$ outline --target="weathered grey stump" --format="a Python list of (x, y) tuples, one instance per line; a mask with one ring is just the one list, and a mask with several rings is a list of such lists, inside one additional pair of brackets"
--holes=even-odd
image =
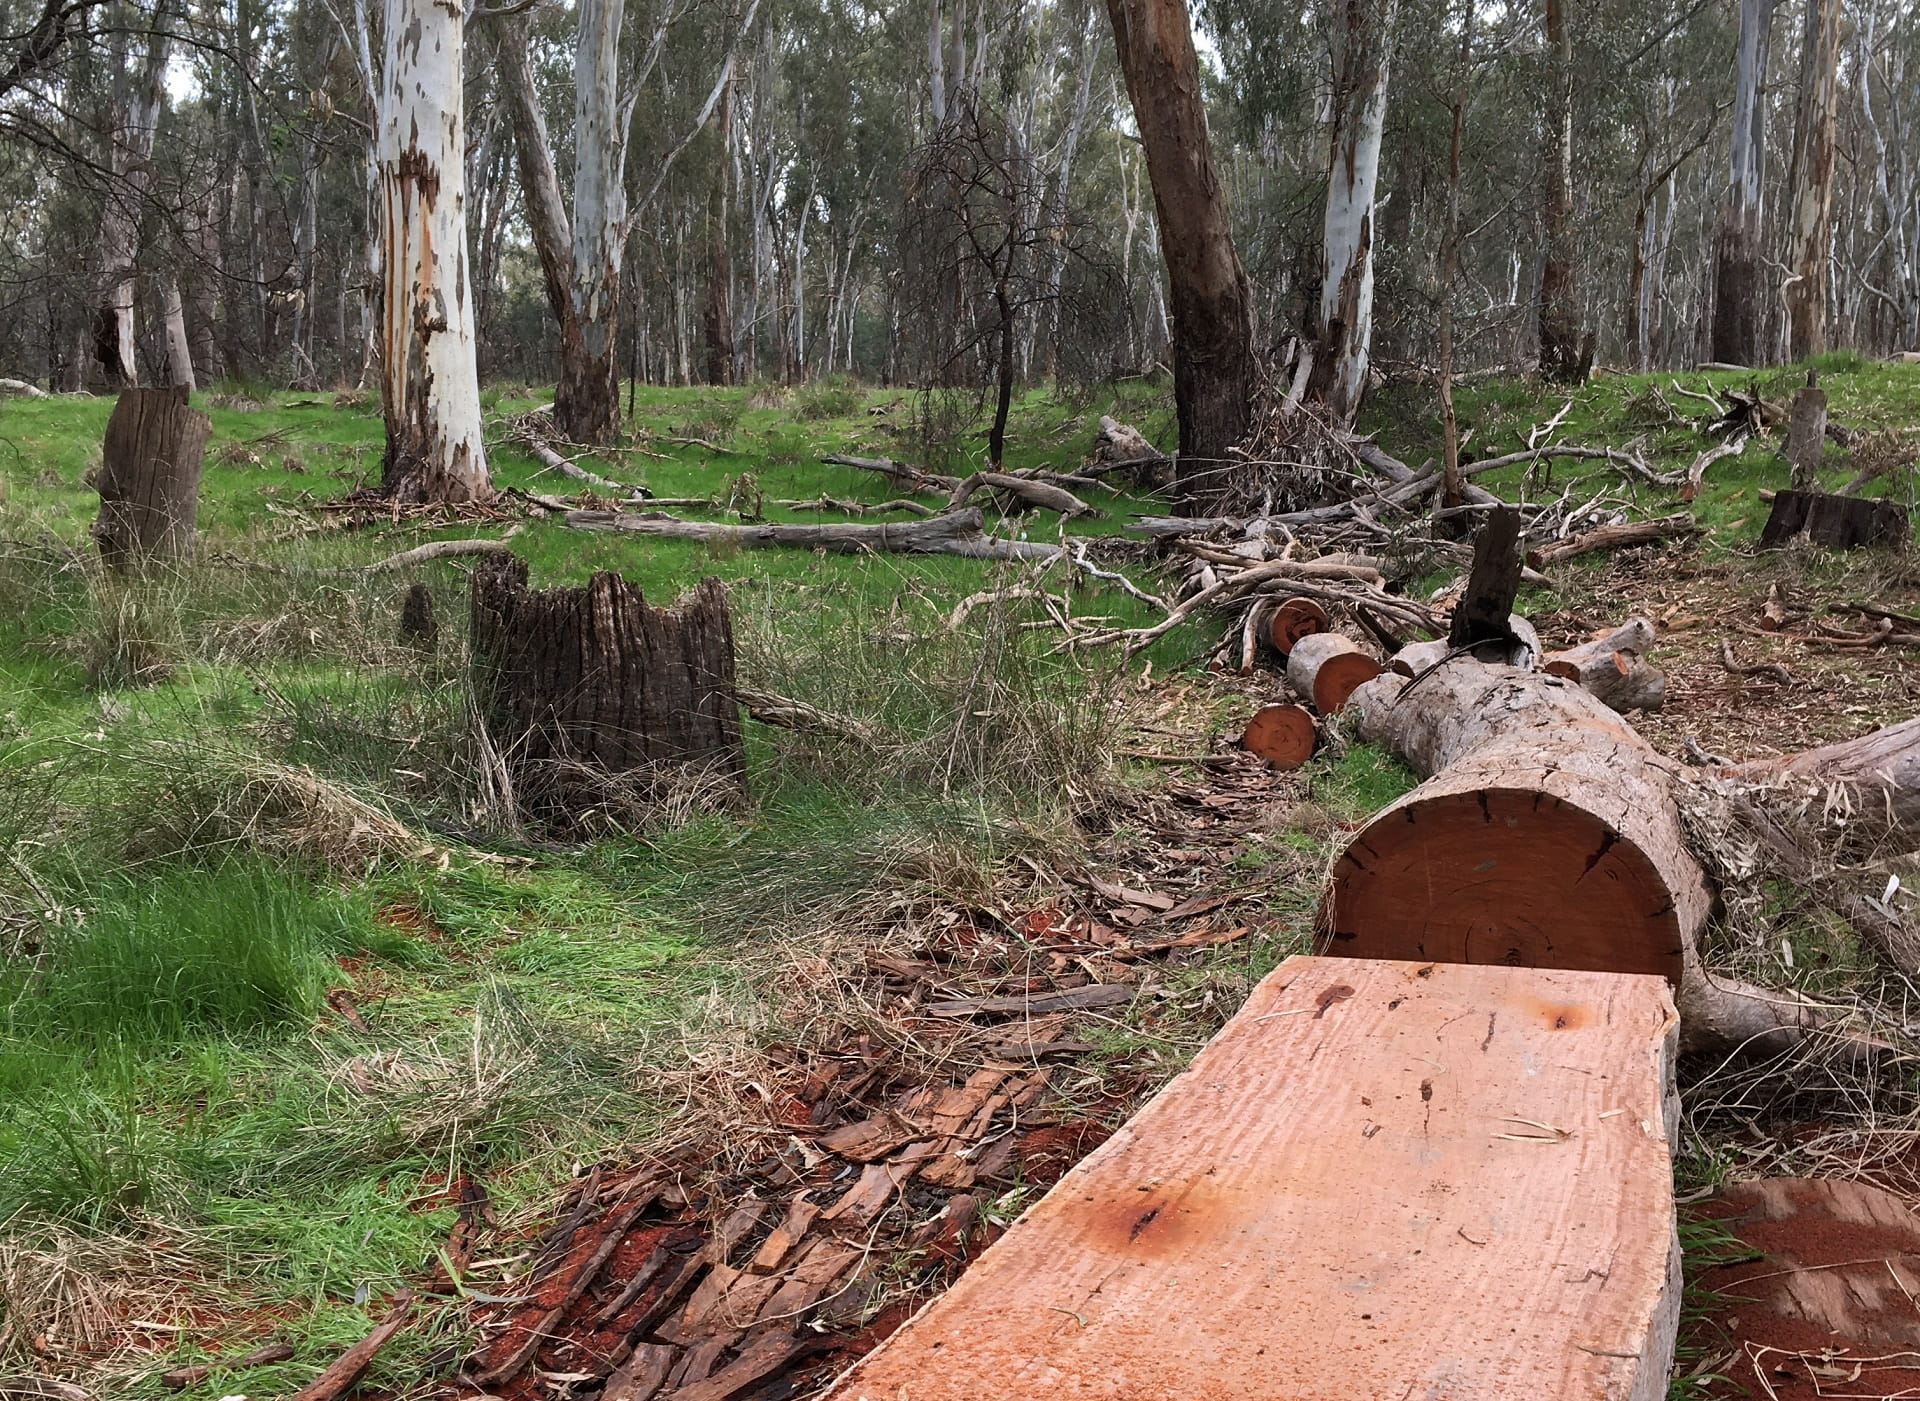
[(105, 431), (102, 465), (95, 484), (102, 501), (92, 532), (106, 563), (122, 569), (140, 561), (182, 558), (191, 552), (196, 528), (198, 483), (212, 424), (207, 415), (189, 407), (184, 388), (122, 390)]

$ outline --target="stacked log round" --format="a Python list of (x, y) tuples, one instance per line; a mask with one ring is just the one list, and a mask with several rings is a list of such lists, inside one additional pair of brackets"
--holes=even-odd
[(1293, 770), (1302, 767), (1312, 756), (1317, 740), (1317, 730), (1313, 716), (1301, 705), (1275, 704), (1261, 708), (1249, 721), (1242, 735), (1242, 748), (1264, 759), (1278, 769)]
[(1675, 794), (1685, 772), (1661, 756), (1597, 697), (1563, 679), (1455, 656), (1414, 684), (1390, 673), (1359, 688), (1350, 701), (1360, 736), (1390, 748), (1427, 780), (1381, 811), (1355, 837), (1334, 867), (1319, 915), (1324, 950), (1354, 956), (1663, 974), (1678, 985), (1685, 1041), (1692, 1047), (1791, 1044), (1817, 1017), (1795, 999), (1704, 975), (1696, 948), (1713, 903), (1705, 874), (1686, 846)]
[(1269, 640), (1274, 649), (1284, 658), (1290, 654), (1295, 644), (1305, 637), (1326, 632), (1329, 625), (1329, 614), (1321, 604), (1310, 598), (1296, 597), (1284, 600), (1274, 610), (1267, 623)]
[(1382, 665), (1349, 639), (1338, 633), (1322, 632), (1299, 638), (1288, 655), (1287, 676), (1296, 692), (1309, 700), (1321, 715), (1335, 714), (1344, 708), (1357, 688), (1381, 674)]
[(1644, 659), (1655, 638), (1652, 623), (1644, 618), (1633, 618), (1618, 628), (1578, 647), (1548, 654), (1542, 663), (1541, 670), (1579, 685), (1615, 711), (1657, 710), (1664, 704), (1665, 684), (1664, 674)]

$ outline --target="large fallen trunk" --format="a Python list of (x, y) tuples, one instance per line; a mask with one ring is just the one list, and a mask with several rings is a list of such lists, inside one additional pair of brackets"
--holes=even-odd
[(1348, 703), (1359, 734), (1394, 751), (1427, 780), (1379, 813), (1355, 836), (1332, 873), (1320, 913), (1327, 950), (1357, 956), (1664, 974), (1677, 985), (1687, 1047), (1790, 1046), (1816, 1018), (1813, 1008), (1790, 997), (1707, 975), (1697, 948), (1713, 904), (1706, 875), (1687, 847), (1675, 794), (1684, 774), (1593, 695), (1564, 679), (1455, 656), (1413, 683), (1390, 672), (1360, 687)]
[(659, 518), (644, 514), (603, 511), (568, 511), (563, 519), (570, 528), (716, 543), (742, 548), (777, 547), (814, 548), (837, 552), (942, 553), (989, 560), (1052, 560), (1061, 554), (1060, 546), (1013, 540), (984, 533), (982, 513), (975, 507), (913, 521), (894, 523), (824, 523), (735, 525)]
[(1710, 771), (1715, 776), (1762, 782), (1795, 779), (1805, 780), (1825, 791), (1845, 794), (1864, 821), (1878, 819), (1906, 838), (1920, 842), (1920, 716), (1856, 738), (1775, 759), (1752, 761)]

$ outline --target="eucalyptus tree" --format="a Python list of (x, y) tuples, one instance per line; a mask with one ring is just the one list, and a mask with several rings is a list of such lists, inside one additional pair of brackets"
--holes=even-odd
[(462, 7), (433, 0), (384, 0), (382, 65), (378, 81), (376, 145), (380, 278), (380, 352), (386, 443), (382, 485), (395, 500), (411, 502), (481, 502), (495, 495), (486, 462), (479, 391), (472, 280), (469, 273), (465, 179), (464, 68), (465, 29)]
[(1778, 0), (1739, 0), (1739, 22), (1735, 64), (1736, 79), (1731, 131), (1729, 176), (1714, 255), (1714, 291), (1711, 352), (1716, 361), (1746, 365), (1760, 362), (1760, 291), (1765, 185), (1766, 111), (1763, 96), (1768, 66), (1773, 11)]
[(1788, 357), (1801, 360), (1827, 349), (1834, 168), (1839, 99), (1838, 76), (1841, 0), (1806, 0), (1803, 48), (1792, 157), (1789, 256), (1790, 275), (1786, 284)]
[(1152, 185), (1171, 302), (1175, 397), (1180, 439), (1174, 491), (1183, 509), (1201, 509), (1232, 448), (1244, 441), (1251, 423), (1259, 367), (1253, 345), (1252, 290), (1235, 248), (1227, 199), (1215, 164), (1192, 31), (1184, 0), (1106, 0), (1116, 47)]

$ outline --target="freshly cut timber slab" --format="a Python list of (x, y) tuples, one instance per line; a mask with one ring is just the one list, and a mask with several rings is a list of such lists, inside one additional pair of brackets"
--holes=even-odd
[(1663, 978), (1560, 970), (1295, 957), (1280, 966), (1184, 1073), (1032, 1208), (949, 1290), (835, 1383), (831, 1401), (1168, 1401), (1404, 1401), (1655, 1401), (1665, 1395), (1681, 1297), (1669, 1150), (1671, 1073), (1678, 1019)]

